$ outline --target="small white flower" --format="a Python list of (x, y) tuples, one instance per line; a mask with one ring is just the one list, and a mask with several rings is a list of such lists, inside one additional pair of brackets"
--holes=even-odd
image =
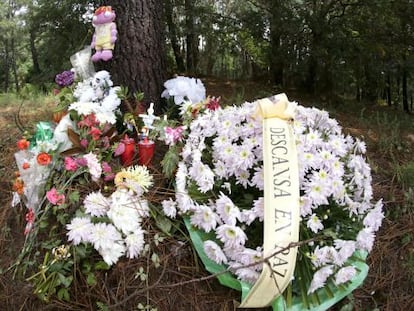
[(343, 284), (351, 280), (355, 276), (357, 272), (354, 266), (347, 266), (342, 268), (336, 273), (334, 282), (337, 285)]
[(206, 254), (210, 259), (219, 264), (226, 263), (227, 263), (227, 258), (218, 244), (213, 241), (209, 240), (205, 241), (203, 246)]
[(143, 251), (145, 242), (144, 237), (144, 232), (141, 228), (137, 228), (134, 232), (127, 234), (125, 239), (126, 247), (126, 253), (128, 258), (138, 258), (139, 256), (142, 252)]
[(246, 235), (241, 228), (234, 225), (232, 225), (224, 224), (216, 228), (217, 238), (224, 243), (225, 247), (237, 247), (241, 245), (244, 245), (246, 240), (247, 240), (247, 236)]
[(91, 222), (89, 217), (74, 217), (70, 223), (66, 225), (66, 229), (69, 230), (67, 234), (68, 236), (68, 240), (73, 242), (74, 245), (78, 245), (82, 242), (90, 242), (90, 238), (93, 227), (93, 225)]
[(171, 218), (175, 218), (176, 216), (177, 211), (176, 206), (177, 208), (177, 203), (173, 200), (170, 198), (171, 199), (162, 201), (162, 203), (163, 211), (165, 215)]
[(106, 197), (102, 195), (103, 194), (99, 191), (97, 192), (93, 192), (87, 195), (83, 202), (87, 213), (93, 216), (105, 216), (109, 208), (110, 204)]
[(111, 244), (109, 244), (105, 247), (98, 248), (97, 250), (102, 257), (105, 262), (110, 266), (113, 264), (116, 264), (120, 257), (124, 255), (125, 251), (125, 246), (120, 242), (114, 242)]

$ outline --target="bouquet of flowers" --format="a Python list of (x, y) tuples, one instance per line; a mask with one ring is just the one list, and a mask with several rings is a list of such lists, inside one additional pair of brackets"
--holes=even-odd
[[(23, 265), (23, 275), (31, 263), (29, 259), (43, 254), (44, 260), (38, 271), (28, 278), (34, 283), (36, 293), (44, 300), (48, 300), (52, 295), (57, 294), (58, 298), (69, 300), (69, 287), (73, 280), (73, 270), (82, 262), (95, 260), (94, 269), (107, 269), (124, 256), (128, 258), (137, 258), (144, 252), (145, 244), (143, 222), (149, 215), (150, 207), (145, 197), (153, 183), (153, 178), (147, 167), (136, 165), (132, 162), (125, 168), (118, 156), (123, 153), (118, 149), (123, 132), (119, 134), (115, 125), (121, 114), (119, 108), (121, 101), (117, 94), (119, 87), (114, 87), (107, 71), (99, 71), (92, 77), (77, 83), (73, 96), (75, 100), (68, 106), (66, 115), (55, 125), (48, 122), (39, 122), (34, 137), (20, 140), (16, 157), (19, 173), (14, 186), (15, 192), (13, 205), (22, 204), (27, 208), (26, 242), (17, 264)], [(92, 277), (94, 270), (90, 269), (86, 272), (88, 277)], [(68, 76), (57, 79), (66, 81)], [(41, 234), (44, 240), (37, 240)]]
[[(254, 117), (257, 103), (245, 103), (239, 106), (205, 110), (194, 115), (191, 121), (187, 120), (185, 136), (180, 136), (181, 146), (175, 150), (179, 152), (179, 161), (175, 176), (176, 198), (163, 201), (164, 213), (173, 219), (178, 214), (184, 217), (200, 255), (210, 267), (222, 265), (221, 272), (229, 271), (248, 288), (258, 279), (263, 266), (263, 230), (264, 200), (263, 196), (264, 182), (262, 143), (262, 123)], [(291, 302), (293, 297), (302, 297), (303, 307), (320, 305), (319, 296), (325, 292), (329, 298), (332, 294), (331, 288), (339, 288), (350, 283), (363, 268), (354, 263), (357, 253), (364, 260), (364, 255), (372, 249), (376, 232), (380, 227), (383, 217), (381, 200), (373, 203), (370, 168), (364, 157), (366, 150), (364, 142), (343, 133), (337, 121), (329, 117), (327, 112), (314, 108), (308, 108), (298, 105), (295, 112), (293, 126), (297, 141), (300, 189), (300, 240), (308, 242), (300, 244), (294, 277), (285, 294), (286, 300)], [(182, 111), (191, 111), (199, 104), (183, 101)], [(179, 139), (172, 140), (180, 144)]]

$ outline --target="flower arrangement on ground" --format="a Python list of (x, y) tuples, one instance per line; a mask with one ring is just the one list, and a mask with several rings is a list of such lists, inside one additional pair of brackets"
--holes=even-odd
[[(94, 269), (107, 269), (118, 262), (121, 257), (138, 258), (145, 250), (145, 219), (149, 217), (150, 209), (146, 196), (153, 184), (153, 177), (146, 166), (135, 165), (137, 161), (132, 161), (125, 166), (120, 157), (124, 151), (119, 147), (126, 131), (120, 132), (116, 126), (116, 122), (122, 122), (122, 114), (119, 108), (121, 101), (117, 94), (119, 87), (114, 87), (108, 71), (99, 71), (94, 76), (78, 82), (73, 92), (74, 101), (68, 105), (65, 116), (56, 124), (49, 122), (39, 122), (35, 135), (19, 140), (18, 145), (19, 150), (15, 156), (19, 172), (14, 185), (15, 191), (13, 205), (21, 204), (27, 209), (25, 234), (27, 239), (17, 264), (23, 265), (23, 270), (31, 268), (29, 259), (40, 255), (45, 257), (38, 271), (29, 277), (35, 287), (35, 291), (43, 300), (47, 300), (56, 293), (60, 299), (69, 299), (69, 287), (73, 280), (73, 270), (87, 262), (94, 261)], [(66, 74), (57, 80), (62, 83), (73, 76)], [(86, 276), (90, 278), (94, 271), (89, 269)]]
[[(199, 114), (198, 104), (182, 100), (181, 111), (198, 111), (185, 123), (187, 130), (176, 138), (170, 134), (171, 130), (165, 127), (165, 141), (177, 147), (173, 150), (179, 153), (175, 184), (176, 190), (175, 198), (163, 201), (164, 213), (174, 219), (178, 214), (186, 218), (204, 236), (202, 250), (211, 261), (226, 267), (241, 281), (253, 285), (258, 278), (263, 266), (263, 251), (262, 247), (264, 204), (263, 196), (264, 182), (261, 121), (255, 118), (256, 103), (245, 103), (239, 106), (204, 110)], [(329, 117), (327, 112), (314, 108), (308, 108), (298, 105), (294, 115), (293, 127), (297, 141), (300, 189), (300, 240), (309, 242), (300, 244), (295, 274), (288, 291), (304, 299), (305, 306), (309, 304), (308, 299), (320, 289), (330, 292), (330, 285), (340, 287), (349, 283), (358, 274), (358, 268), (351, 262), (357, 252), (371, 252), (376, 234), (383, 220), (382, 201), (373, 203), (372, 181), (370, 168), (364, 157), (366, 147), (364, 142), (344, 134), (337, 121)], [(184, 97), (169, 84), (176, 93), (180, 94), (179, 103)]]

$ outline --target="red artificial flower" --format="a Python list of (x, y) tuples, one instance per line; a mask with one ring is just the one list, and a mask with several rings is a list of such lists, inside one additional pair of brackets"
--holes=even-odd
[(24, 183), (22, 179), (18, 178), (16, 178), (12, 187), (14, 189), (12, 190), (16, 192), (20, 195), (22, 195), (24, 192)]
[(90, 135), (91, 135), (93, 140), (95, 141), (99, 140), (100, 137), (102, 133), (100, 129), (94, 126), (92, 126), (88, 133)]
[(30, 164), (28, 162), (24, 162), (22, 165), (22, 168), (25, 170), (29, 168), (30, 168)]
[(89, 114), (82, 120), (78, 122), (78, 128), (87, 127), (91, 128), (90, 127), (98, 125), (99, 123), (96, 119), (95, 115), (93, 114)]
[(30, 144), (30, 142), (25, 139), (21, 139), (17, 142), (17, 146), (19, 150), (25, 150), (29, 148)]
[(29, 208), (29, 211), (26, 213), (25, 218), (27, 223), (24, 231), (24, 235), (26, 235), (32, 230), (34, 222), (35, 216), (34, 212), (32, 208)]
[(42, 166), (47, 166), (52, 160), (52, 156), (49, 154), (45, 152), (42, 152), (37, 155), (37, 163)]
[(210, 99), (209, 97), (208, 104), (207, 102), (206, 107), (210, 110), (216, 110), (220, 108), (220, 97), (216, 98), (217, 97), (211, 97)]

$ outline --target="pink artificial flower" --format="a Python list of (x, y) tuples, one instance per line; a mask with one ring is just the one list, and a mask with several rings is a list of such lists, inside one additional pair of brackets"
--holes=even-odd
[(131, 144), (135, 144), (135, 140), (132, 138), (128, 138), (130, 137), (126, 134), (123, 139), (122, 138), (120, 142), (114, 151), (114, 155), (117, 156), (118, 156), (124, 153), (126, 149), (126, 146)]
[(110, 165), (105, 161), (103, 161), (102, 164), (102, 169), (104, 173), (111, 173), (112, 171), (112, 169)]
[(82, 167), (87, 166), (87, 160), (85, 158), (81, 157), (82, 158), (77, 158), (76, 161), (77, 164)]
[(124, 153), (125, 151), (125, 144), (122, 142), (120, 142), (117, 146), (115, 150), (114, 151), (114, 156), (118, 156)]
[(47, 192), (46, 195), (47, 198), (51, 204), (55, 205), (59, 205), (63, 204), (65, 200), (65, 196), (63, 194), (59, 194), (55, 188), (53, 188)]
[(78, 164), (74, 158), (70, 157), (65, 157), (64, 161), (65, 165), (65, 169), (69, 171), (73, 171), (73, 172), (77, 170), (78, 168)]
[(25, 235), (27, 235), (33, 228), (34, 221), (35, 217), (34, 210), (31, 208), (29, 208), (29, 209), (25, 216), (26, 222), (27, 222), (25, 227), (24, 234)]
[(89, 143), (87, 139), (86, 138), (82, 138), (84, 139), (81, 139), (80, 143), (82, 147), (86, 149), (87, 148)]
[(173, 145), (182, 140), (183, 134), (183, 133), (186, 128), (185, 126), (180, 126), (176, 128), (166, 127), (165, 130), (165, 134), (166, 138), (165, 139), (165, 143), (169, 145)]
[(102, 169), (104, 174), (104, 181), (108, 182), (109, 181), (114, 180), (115, 176), (115, 175), (112, 171), (112, 169), (110, 165), (107, 162), (103, 161), (101, 165), (102, 165)]

